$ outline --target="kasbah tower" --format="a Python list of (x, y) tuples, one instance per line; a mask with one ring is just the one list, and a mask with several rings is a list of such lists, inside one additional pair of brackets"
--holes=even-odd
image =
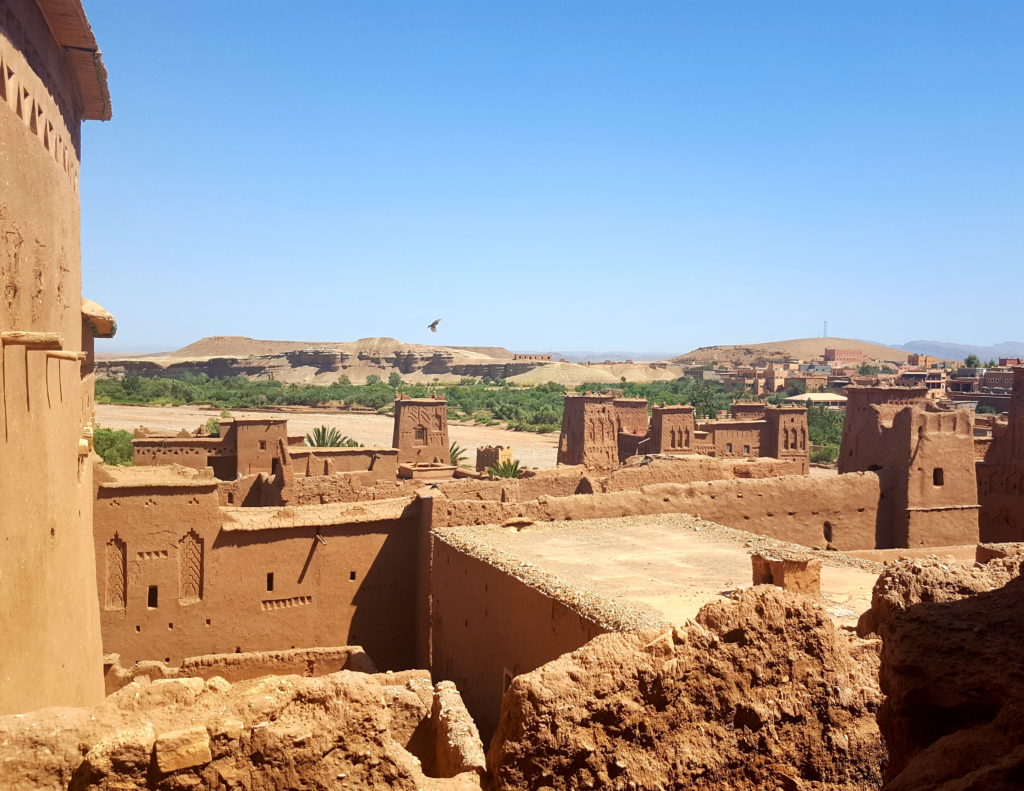
[(93, 455), (91, 446), (93, 338), (113, 335), (114, 321), (100, 306), (82, 300), (79, 201), (80, 128), (84, 120), (108, 120), (112, 112), (99, 50), (79, 0), (1, 0), (0, 5), (0, 505), (0, 714), (56, 705), (79, 706), (95, 703), (103, 697), (101, 642), (92, 543)]

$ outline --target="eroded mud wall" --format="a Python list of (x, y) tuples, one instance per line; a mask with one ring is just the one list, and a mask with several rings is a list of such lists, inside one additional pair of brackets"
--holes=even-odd
[(88, 705), (103, 694), (99, 622), (95, 604), (95, 573), (91, 550), (92, 465), (86, 448), (80, 453), (89, 400), (82, 387), (82, 339), (77, 138), (80, 119), (73, 108), (74, 81), (63, 51), (56, 45), (37, 4), (26, 0), (6, 0), (0, 7), (0, 334), (0, 569), (0, 714), (51, 705)]

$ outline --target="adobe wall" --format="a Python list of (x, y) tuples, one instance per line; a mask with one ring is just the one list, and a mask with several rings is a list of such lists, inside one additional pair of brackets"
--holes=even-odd
[(482, 446), (477, 448), (476, 452), (475, 467), (476, 471), (483, 473), (489, 468), (504, 463), (511, 463), (514, 459), (513, 448), (505, 446)]
[(105, 652), (119, 654), (124, 665), (148, 658), (176, 664), (185, 657), (242, 651), (353, 644), (363, 645), (383, 669), (411, 666), (417, 536), (417, 510), (406, 501), (260, 509), (218, 507), (217, 480), (180, 469), (118, 470), (99, 486), (96, 503), (95, 561), (100, 573), (99, 595)]
[(432, 532), (430, 539), (430, 667), (433, 678), (454, 681), (486, 742), (497, 726), (503, 692), (513, 676), (528, 672), (610, 630), (516, 575), (515, 561), (482, 554), (451, 536)]
[[(94, 605), (95, 573), (91, 552), (92, 465), (88, 443), (80, 445), (92, 416), (84, 412), (90, 397), (83, 392), (81, 292), (77, 143), (81, 118), (75, 109), (75, 85), (64, 53), (56, 46), (37, 5), (29, 0), (6, 0), (0, 7), (0, 175), (0, 383), (0, 589), (0, 714), (53, 705), (89, 705), (103, 695), (99, 618)], [(48, 334), (17, 337), (12, 332)]]
[(802, 407), (778, 407), (757, 403), (738, 402), (733, 405), (732, 418), (694, 422), (692, 405), (654, 407), (648, 422), (646, 399), (624, 399), (611, 392), (565, 397), (558, 457), (559, 465), (582, 465), (593, 470), (611, 469), (637, 455), (697, 453), (722, 458), (747, 458), (772, 457), (797, 464), (802, 475), (809, 473), (809, 456), (807, 410)]
[(296, 475), (333, 475), (339, 473), (361, 473), (358, 478), (362, 485), (369, 486), (378, 481), (395, 479), (398, 472), (398, 450), (394, 448), (372, 447), (316, 447), (303, 446), (287, 448), (292, 468)]
[(649, 453), (670, 453), (693, 452), (693, 439), (695, 428), (692, 405), (683, 405), (679, 406), (671, 406), (653, 407), (650, 426), (652, 439)]
[(1024, 367), (1015, 367), (1009, 411), (1005, 422), (994, 421), (991, 439), (975, 439), (976, 456), (981, 456), (976, 468), (979, 501), (980, 505), (979, 528), (981, 540), (985, 542), (1011, 542), (1024, 541)]
[(801, 464), (801, 474), (809, 474), (809, 454), (807, 409), (803, 407), (766, 407), (765, 412), (766, 427), (761, 441), (762, 455), (768, 456)]
[(756, 457), (761, 455), (762, 432), (765, 427), (764, 421), (753, 421), (725, 419), (709, 421), (697, 421), (695, 430), (708, 433), (707, 441), (697, 444), (696, 451), (722, 458), (731, 458)]
[(279, 463), (278, 452), (280, 442), (287, 444), (287, 421), (280, 419), (248, 419), (237, 418), (223, 424), (222, 432), (224, 444), (236, 446), (237, 452), (237, 473), (243, 475), (263, 472), (268, 473), (278, 472), (275, 464)]
[(940, 411), (925, 402), (926, 388), (851, 387), (847, 389), (848, 403), (839, 461), (839, 473), (861, 470), (877, 471), (881, 481), (882, 495), (879, 511), (880, 548), (942, 546), (975, 544), (979, 537), (978, 502), (974, 455), (973, 414), (965, 410)]
[(981, 505), (979, 535), (982, 542), (1017, 542), (1024, 541), (1024, 466), (985, 464), (978, 464), (976, 468), (979, 500)]
[(579, 465), (532, 471), (517, 479), (479, 480), (461, 480), (441, 484), (438, 488), (443, 495), (453, 500), (483, 500), (507, 502), (529, 501), (544, 497), (564, 497), (572, 495), (634, 490), (654, 483), (679, 483), (736, 478), (762, 478), (800, 474), (800, 464), (769, 458), (747, 459), (721, 459), (695, 454), (656, 458), (649, 463), (635, 463), (607, 471), (590, 471)]
[(214, 459), (228, 459), (233, 470), (237, 470), (235, 459), (236, 451), (235, 446), (226, 444), (217, 437), (198, 438), (137, 438), (133, 440), (133, 465), (138, 466), (159, 466), (176, 464), (201, 471), (212, 464), (216, 467), (220, 467)]
[(643, 398), (614, 398), (612, 402), (615, 409), (617, 430), (629, 434), (645, 435), (648, 428), (648, 401)]
[(877, 506), (880, 492), (878, 475), (870, 473), (859, 473), (829, 478), (815, 478), (800, 475), (777, 478), (716, 480), (684, 484), (660, 483), (645, 486), (640, 490), (546, 498), (525, 502), (461, 501), (433, 498), (432, 528), (465, 525), (500, 524), (509, 519), (521, 518), (539, 522), (603, 518), (662, 513), (685, 513), (741, 530), (808, 546), (825, 547), (829, 542), (838, 550), (874, 549), (878, 546), (877, 525)]
[(160, 661), (139, 661), (127, 667), (121, 665), (119, 656), (115, 654), (105, 656), (106, 694), (111, 694), (131, 682), (144, 678), (151, 680), (196, 677), (206, 679), (221, 677), (230, 683), (270, 675), (295, 675), (313, 677), (344, 670), (371, 673), (376, 673), (377, 669), (371, 658), (358, 646), (318, 647), (279, 651), (263, 651), (207, 655), (186, 658), (176, 667)]
[(562, 426), (556, 463), (563, 465), (582, 465), (591, 469), (610, 469), (618, 466), (619, 458), (617, 434), (618, 414), (610, 396), (589, 395), (565, 396)]
[(437, 461), (447, 464), (450, 458), (446, 400), (439, 398), (409, 398), (399, 395), (396, 399), (394, 406), (394, 420), (393, 447), (398, 449), (397, 464), (430, 463)]
[(764, 478), (800, 474), (801, 470), (799, 463), (768, 458), (746, 459), (721, 459), (694, 454), (656, 458), (649, 463), (628, 465), (604, 472), (592, 472), (579, 465), (529, 471), (518, 479), (477, 480), (467, 479), (443, 483), (438, 486), (439, 493), (452, 500), (482, 500), (506, 502), (523, 502), (545, 497), (564, 497), (572, 495), (635, 490), (654, 483), (680, 483), (737, 478)]

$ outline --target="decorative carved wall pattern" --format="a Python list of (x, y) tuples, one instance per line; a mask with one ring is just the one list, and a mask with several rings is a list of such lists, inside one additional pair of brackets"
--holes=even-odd
[(127, 559), (126, 544), (116, 533), (106, 546), (106, 592), (105, 600), (107, 609), (123, 609), (126, 605), (127, 579)]
[(5, 38), (0, 37), (0, 104), (4, 104), (15, 113), (39, 142), (58, 166), (66, 173), (73, 191), (77, 196), (79, 185), (79, 166), (71, 136), (53, 98), (46, 90), (43, 84)]
[(180, 540), (178, 554), (180, 578), (179, 599), (183, 604), (198, 602), (202, 599), (203, 587), (204, 541), (194, 531), (190, 531)]

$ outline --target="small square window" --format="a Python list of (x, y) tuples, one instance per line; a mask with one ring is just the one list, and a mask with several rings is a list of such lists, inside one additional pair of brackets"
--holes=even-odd
[(259, 450), (264, 451), (267, 449), (267, 444), (266, 440), (259, 440), (258, 442), (258, 446)]

